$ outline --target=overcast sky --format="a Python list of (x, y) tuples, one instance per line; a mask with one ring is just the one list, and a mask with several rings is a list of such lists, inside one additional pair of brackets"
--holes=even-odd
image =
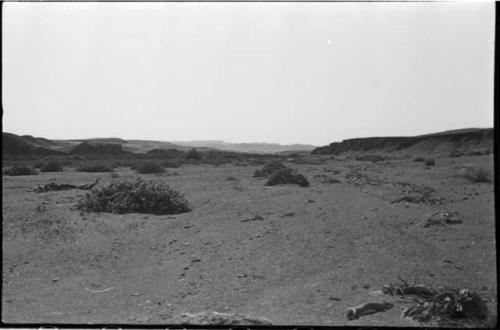
[(494, 3), (476, 3), (3, 3), (3, 131), (52, 138), (119, 137), (129, 139), (180, 140), (222, 140), (230, 142), (262, 142), (324, 144), (348, 138), (374, 136), (412, 135), (469, 127), (493, 127)]

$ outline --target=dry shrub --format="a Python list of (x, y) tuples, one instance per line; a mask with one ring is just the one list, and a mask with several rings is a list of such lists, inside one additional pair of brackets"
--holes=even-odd
[(464, 170), (464, 177), (473, 183), (491, 183), (492, 181), (491, 176), (491, 172), (479, 166), (476, 166), (472, 167), (465, 167)]
[(165, 169), (161, 164), (154, 162), (148, 162), (140, 164), (137, 168), (137, 172), (143, 174), (144, 174), (165, 173)]
[(172, 189), (166, 184), (162, 182), (148, 182), (138, 179), (134, 182), (127, 182), (113, 183), (109, 185), (95, 189), (85, 195), (85, 196), (77, 205), (77, 209), (86, 212), (105, 212), (121, 214), (130, 213), (143, 213), (159, 215), (168, 214), (177, 214), (191, 211), (189, 204), (182, 194)]
[(78, 168), (77, 167), (77, 171), (84, 172), (112, 172), (113, 170), (112, 168), (107, 166), (103, 164), (89, 164), (87, 165), (82, 166)]
[(42, 173), (43, 172), (62, 172), (63, 170), (61, 163), (56, 160), (52, 160), (42, 165), (40, 169)]
[(4, 169), (2, 173), (3, 175), (12, 176), (32, 175), (37, 175), (38, 173), (39, 172), (35, 169), (29, 167), (23, 166), (17, 166), (13, 167)]
[(258, 170), (255, 171), (254, 176), (255, 177), (265, 177), (269, 178), (274, 172), (281, 170), (288, 169), (281, 161), (274, 161), (265, 165), (262, 169)]
[(425, 159), (422, 157), (419, 156), (414, 158), (414, 162), (425, 162)]
[(425, 165), (430, 166), (434, 166), (435, 164), (435, 160), (433, 158), (429, 158), (425, 160)]
[(193, 148), (186, 153), (185, 157), (186, 159), (195, 160), (202, 160), (202, 154), (194, 148)]
[(161, 163), (162, 166), (168, 168), (177, 168), (181, 166), (182, 164), (182, 160), (180, 159), (168, 159), (170, 160), (166, 160)]
[(271, 176), (266, 185), (271, 186), (283, 184), (296, 184), (303, 187), (309, 186), (309, 183), (305, 177), (301, 174), (297, 173), (293, 170), (289, 168), (285, 168), (274, 172)]

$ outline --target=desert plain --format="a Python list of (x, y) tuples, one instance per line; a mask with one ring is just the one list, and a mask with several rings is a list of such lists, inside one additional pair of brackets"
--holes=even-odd
[[(8, 323), (38, 323), (175, 324), (183, 322), (182, 314), (209, 311), (245, 314), (265, 318), (277, 325), (316, 325), (425, 326), (400, 315), (409, 302), (380, 292), (384, 285), (398, 282), (398, 277), (409, 282), (469, 289), (481, 295), (489, 309), (485, 327), (496, 323), (497, 289), (494, 201), (494, 185), (490, 182), (472, 182), (461, 175), (464, 165), (474, 164), (493, 171), (493, 154), (460, 157), (434, 156), (435, 166), (414, 161), (413, 156), (397, 157), (377, 162), (357, 160), (353, 157), (311, 156), (300, 162), (285, 159), (285, 164), (303, 174), (309, 180), (310, 186), (287, 185), (265, 186), (266, 179), (254, 177), (254, 172), (263, 165), (242, 163), (184, 165), (161, 174), (139, 174), (127, 167), (116, 168), (112, 174), (79, 172), (70, 166), (57, 173), (42, 173), (32, 176), (2, 176), (3, 247), (2, 321)], [(80, 185), (100, 179), (99, 185), (137, 179), (162, 181), (183, 194), (192, 208), (191, 212), (173, 215), (85, 213), (75, 209), (75, 205), (87, 191), (73, 190), (36, 193), (34, 187), (51, 182)], [(368, 302), (391, 302), (394, 308), (350, 321), (346, 317), (346, 309)], [(452, 212), (462, 223), (426, 225), (427, 219), (437, 212)], [(418, 201), (406, 200), (402, 197), (424, 192), (425, 198)]]

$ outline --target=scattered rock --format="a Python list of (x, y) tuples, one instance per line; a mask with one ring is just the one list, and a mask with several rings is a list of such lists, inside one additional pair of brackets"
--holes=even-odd
[(394, 307), (394, 305), (390, 303), (366, 303), (356, 307), (350, 308), (347, 311), (347, 318), (350, 320), (358, 319), (360, 316), (372, 314), (380, 312), (385, 311)]
[(180, 323), (185, 324), (208, 325), (272, 325), (272, 322), (266, 318), (255, 316), (237, 313), (222, 313), (216, 312), (204, 311), (196, 314), (184, 313), (180, 315)]

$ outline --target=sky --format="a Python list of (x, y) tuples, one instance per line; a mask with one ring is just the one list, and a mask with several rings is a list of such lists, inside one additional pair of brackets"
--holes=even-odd
[(418, 3), (178, 3), (4, 3), (2, 20), (3, 102), (3, 132), (57, 139), (69, 139), (103, 137), (169, 141), (192, 140), (223, 140), (227, 142), (266, 142), (323, 145), (349, 138), (376, 136), (408, 136), (461, 128), (493, 126), (493, 75), (495, 6), (494, 2)]

